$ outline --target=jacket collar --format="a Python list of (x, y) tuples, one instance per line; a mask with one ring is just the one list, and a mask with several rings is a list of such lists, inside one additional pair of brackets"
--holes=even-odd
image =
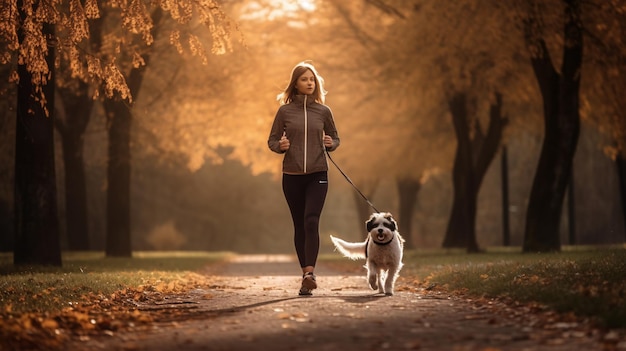
[(315, 101), (315, 100), (312, 95), (308, 95), (299, 94), (295, 95), (294, 96), (293, 102), (299, 105), (301, 105), (305, 102), (304, 101), (306, 95), (306, 104), (309, 105), (313, 104)]

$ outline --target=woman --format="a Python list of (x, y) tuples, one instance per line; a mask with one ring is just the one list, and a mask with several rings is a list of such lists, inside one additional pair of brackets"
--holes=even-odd
[(319, 249), (319, 221), (328, 188), (326, 150), (333, 151), (338, 147), (340, 142), (334, 122), (331, 110), (324, 104), (326, 92), (323, 87), (323, 79), (317, 72), (313, 65), (307, 62), (301, 62), (293, 68), (290, 81), (285, 90), (277, 96), (281, 105), (276, 114), (267, 143), (271, 150), (284, 156), (282, 169), (283, 173), (282, 185), (284, 194), (290, 210), (294, 226), (294, 244), (303, 275), (299, 295), (312, 295), (312, 290), (318, 288), (314, 271)]

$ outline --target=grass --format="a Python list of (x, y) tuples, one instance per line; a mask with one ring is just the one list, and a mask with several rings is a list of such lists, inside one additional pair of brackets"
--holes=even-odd
[(419, 277), (421, 284), (428, 286), (438, 286), (448, 291), (457, 292), (476, 297), (500, 298), (525, 303), (538, 303), (562, 313), (572, 312), (578, 316), (589, 317), (596, 320), (606, 327), (626, 327), (626, 249), (607, 249), (605, 250), (579, 250), (548, 254), (532, 254), (489, 252), (471, 255), (463, 254), (423, 254), (408, 252), (403, 274)]
[(0, 254), (0, 313), (5, 312), (15, 313), (36, 312), (41, 313), (59, 311), (66, 307), (79, 303), (91, 294), (107, 296), (127, 288), (134, 288), (149, 284), (153, 286), (163, 286), (170, 289), (175, 289), (176, 283), (189, 282), (193, 278), (192, 273), (200, 270), (208, 264), (223, 260), (230, 254), (226, 253), (184, 252), (138, 252), (133, 254), (133, 258), (106, 258), (103, 253), (93, 252), (63, 254), (63, 267), (13, 267), (11, 254)]

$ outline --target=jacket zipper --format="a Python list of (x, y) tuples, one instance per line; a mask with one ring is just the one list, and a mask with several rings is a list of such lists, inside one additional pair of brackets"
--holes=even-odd
[(304, 173), (307, 173), (307, 161), (308, 133), (308, 125), (307, 104), (307, 95), (304, 95), (304, 163), (303, 161), (304, 167)]

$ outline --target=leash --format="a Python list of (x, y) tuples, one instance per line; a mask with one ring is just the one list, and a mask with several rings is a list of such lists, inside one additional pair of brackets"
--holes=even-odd
[(334, 165), (344, 177), (348, 182), (353, 187), (374, 211), (378, 213), (379, 212), (369, 199), (361, 192), (351, 180), (342, 170), (332, 158), (329, 152), (325, 149), (326, 155), (327, 153), (328, 158)]

